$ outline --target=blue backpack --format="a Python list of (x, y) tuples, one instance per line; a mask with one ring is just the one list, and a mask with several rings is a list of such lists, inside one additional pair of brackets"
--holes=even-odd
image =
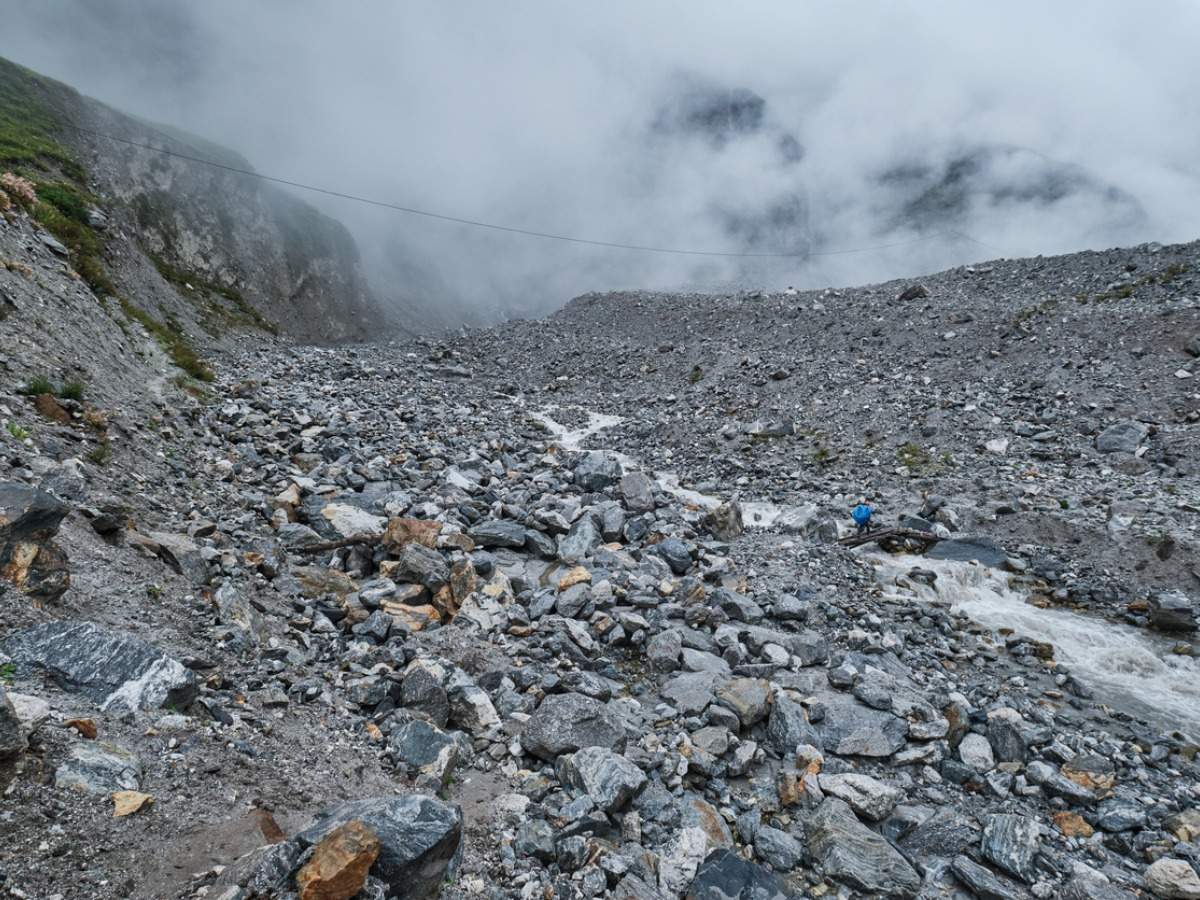
[(853, 508), (851, 515), (856, 524), (860, 525), (864, 525), (869, 522), (872, 514), (871, 508), (864, 504), (859, 504)]

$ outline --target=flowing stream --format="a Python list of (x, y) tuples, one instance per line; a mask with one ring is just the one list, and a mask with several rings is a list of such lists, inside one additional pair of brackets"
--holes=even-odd
[[(1195, 658), (1172, 653), (1174, 642), (1149, 631), (1059, 609), (1043, 609), (1027, 603), (1024, 595), (1010, 587), (1005, 573), (979, 564), (942, 561), (917, 556), (891, 555), (876, 551), (859, 551), (876, 567), (876, 575), (886, 594), (903, 601), (929, 603), (952, 607), (987, 629), (1002, 630), (1054, 645), (1056, 660), (1066, 665), (1073, 675), (1108, 705), (1139, 713), (1168, 727), (1200, 732), (1200, 666)], [(908, 576), (913, 567), (932, 572), (937, 576), (933, 586)]]
[[(1193, 657), (1172, 653), (1174, 643), (1151, 632), (1063, 610), (1038, 608), (1026, 602), (1024, 595), (1010, 587), (1004, 572), (973, 563), (954, 562), (862, 549), (858, 554), (876, 568), (876, 576), (887, 595), (902, 601), (950, 606), (985, 628), (1010, 632), (1054, 645), (1056, 659), (1109, 706), (1118, 707), (1170, 729), (1181, 728), (1195, 734), (1200, 733), (1200, 663)], [(590, 412), (586, 425), (570, 430), (543, 412), (533, 414), (555, 437), (557, 443), (566, 450), (579, 451), (588, 437), (623, 422), (621, 417)], [(789, 507), (766, 502), (741, 502), (745, 527), (767, 529), (808, 514), (812, 507)], [(686, 503), (711, 510), (723, 501), (683, 487), (674, 473), (654, 473), (657, 486)], [(914, 567), (937, 574), (933, 587), (908, 575)], [(641, 463), (619, 452), (616, 456), (626, 470), (643, 470)]]

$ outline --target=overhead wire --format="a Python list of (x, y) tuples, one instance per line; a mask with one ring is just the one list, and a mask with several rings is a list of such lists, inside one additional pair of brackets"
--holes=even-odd
[[(991, 249), (987, 245), (957, 230), (946, 230), (919, 236), (911, 239), (861, 247), (790, 252), (725, 251), (663, 247), (594, 239), (524, 228), (441, 213), (313, 185), (240, 167), (146, 143), (116, 136), (77, 125), (64, 123), (67, 128), (110, 141), (276, 184), (323, 195), (426, 218), (472, 227), (554, 241), (639, 252), (707, 257), (800, 259), (871, 252), (912, 245), (946, 237), (955, 237)], [(166, 140), (179, 140), (151, 128)]]

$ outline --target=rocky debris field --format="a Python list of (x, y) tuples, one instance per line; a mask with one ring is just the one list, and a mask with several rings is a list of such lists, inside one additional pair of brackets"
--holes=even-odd
[[(83, 400), (52, 422), (9, 370), (0, 407), (0, 895), (21, 898), (639, 898), (1200, 898), (1200, 691), (1196, 656), (1200, 311), (1200, 246), (1188, 245), (992, 263), (903, 283), (829, 292), (581, 297), (551, 319), (397, 345), (232, 349), (213, 359), (217, 379), (206, 392), (173, 390), (105, 411)], [(929, 557), (839, 545), (860, 496), (883, 523), (930, 535)], [(101, 412), (108, 423), (107, 456), (84, 456)]]

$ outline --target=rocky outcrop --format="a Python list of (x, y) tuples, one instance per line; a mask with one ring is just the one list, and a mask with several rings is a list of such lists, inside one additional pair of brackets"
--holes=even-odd
[(37, 601), (56, 601), (70, 586), (70, 578), (66, 555), (53, 539), (70, 508), (49, 494), (28, 486), (10, 483), (0, 483), (0, 578), (14, 585)]

